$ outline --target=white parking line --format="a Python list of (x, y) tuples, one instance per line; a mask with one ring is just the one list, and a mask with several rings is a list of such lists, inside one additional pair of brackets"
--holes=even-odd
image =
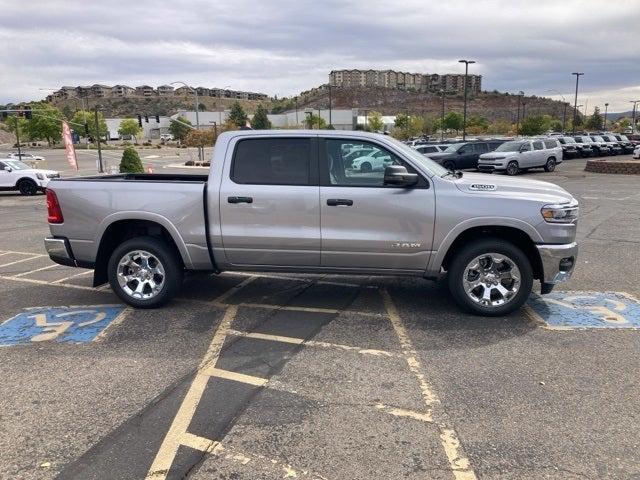
[(27, 258), (18, 260), (4, 264), (0, 265), (0, 269), (1, 268), (14, 265), (20, 263), (40, 258), (45, 255), (38, 255)]
[(52, 264), (47, 266), (33, 270), (17, 274), (12, 276), (12, 278), (17, 278), (28, 275), (38, 272), (50, 269), (55, 267), (59, 265), (57, 264)]
[(57, 284), (65, 282), (67, 280), (85, 275), (92, 273), (93, 273), (93, 270), (86, 270), (86, 271), (65, 277), (51, 282), (51, 284)]

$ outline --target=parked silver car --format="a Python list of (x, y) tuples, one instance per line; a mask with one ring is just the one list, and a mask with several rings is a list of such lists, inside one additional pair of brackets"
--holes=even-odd
[[(109, 281), (114, 292), (126, 303), (141, 308), (157, 307), (179, 292), (184, 271), (279, 271), (337, 274), (404, 275), (435, 280), (446, 273), (453, 298), (465, 309), (480, 315), (504, 315), (522, 306), (530, 294), (534, 278), (540, 280), (542, 294), (572, 275), (578, 253), (575, 241), (578, 203), (568, 192), (552, 183), (449, 171), (408, 146), (384, 135), (360, 132), (247, 130), (222, 133), (215, 144), (209, 176), (166, 174), (132, 174), (51, 180), (46, 191), (51, 236), (44, 241), (50, 257), (58, 263), (94, 269), (94, 286)], [(389, 165), (379, 171), (354, 169), (344, 159), (346, 143), (367, 146), (389, 158)]]
[(481, 154), (478, 163), (478, 169), (482, 172), (504, 172), (510, 175), (517, 175), (520, 171), (532, 168), (544, 168), (545, 171), (550, 172), (555, 170), (556, 165), (562, 162), (563, 156), (562, 147), (556, 138), (547, 138), (543, 139), (533, 139), (517, 140), (506, 142), (501, 145), (493, 152)]

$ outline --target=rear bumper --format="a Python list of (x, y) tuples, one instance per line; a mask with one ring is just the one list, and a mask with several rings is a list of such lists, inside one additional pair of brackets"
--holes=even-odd
[(77, 266), (76, 262), (71, 249), (68, 239), (59, 237), (48, 237), (44, 239), (45, 248), (51, 260), (59, 264), (67, 266)]
[(578, 251), (578, 244), (574, 242), (569, 244), (555, 245), (536, 245), (541, 259), (543, 270), (543, 277), (541, 280), (543, 284), (549, 284), (554, 285), (569, 280), (574, 270), (577, 259)]

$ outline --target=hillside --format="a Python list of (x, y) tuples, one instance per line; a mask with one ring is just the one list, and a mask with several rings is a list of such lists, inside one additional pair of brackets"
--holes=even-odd
[[(386, 115), (392, 115), (401, 112), (437, 117), (441, 115), (442, 105), (441, 97), (436, 94), (400, 90), (378, 87), (352, 87), (348, 88), (332, 87), (332, 107), (336, 109), (348, 108), (356, 108), (361, 111), (368, 110), (374, 110)], [(480, 116), (492, 121), (500, 119), (515, 122), (518, 108), (518, 96), (494, 92), (483, 92), (477, 96), (469, 98), (467, 108), (468, 116)], [(562, 119), (564, 107), (561, 102), (546, 98), (531, 96), (525, 96), (522, 100), (525, 104), (526, 115), (548, 114), (554, 117)], [(311, 93), (302, 97), (299, 102), (299, 108), (328, 108), (329, 102), (328, 91), (324, 89), (314, 89)], [(463, 96), (446, 96), (445, 101), (445, 112), (452, 111), (463, 111)], [(573, 108), (567, 107), (567, 119), (571, 118)], [(520, 114), (522, 119), (522, 106)]]

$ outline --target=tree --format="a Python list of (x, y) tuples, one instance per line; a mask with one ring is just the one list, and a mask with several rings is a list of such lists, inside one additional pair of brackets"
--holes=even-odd
[(217, 138), (215, 129), (211, 128), (206, 130), (191, 130), (186, 136), (185, 140), (185, 144), (190, 147), (208, 147), (214, 145)]
[(547, 130), (547, 126), (544, 117), (540, 115), (535, 115), (533, 116), (529, 116), (521, 122), (520, 127), (520, 132), (522, 135), (529, 136), (538, 135), (542, 134)]
[(368, 112), (367, 123), (371, 131), (378, 132), (384, 130), (384, 124), (381, 113), (374, 111)]
[(247, 120), (247, 116), (244, 110), (239, 102), (235, 101), (232, 105), (228, 119), (238, 128), (245, 126)]
[[(88, 127), (89, 136), (95, 139), (98, 135), (98, 129), (96, 129), (95, 112), (79, 110), (74, 115), (71, 120), (72, 124), (70, 126), (78, 135), (85, 136), (85, 128), (75, 124), (85, 125), (85, 120)], [(98, 112), (98, 121), (100, 138), (106, 136), (108, 132), (106, 122), (102, 113)]]
[(324, 119), (317, 115), (312, 114), (310, 115), (306, 115), (304, 122), (306, 128), (311, 129), (325, 129), (327, 125)]
[(495, 134), (505, 135), (509, 135), (515, 133), (514, 126), (510, 122), (503, 120), (497, 120), (489, 126), (488, 131)]
[(33, 140), (46, 140), (50, 147), (53, 142), (61, 140), (61, 129), (62, 113), (55, 107), (46, 103), (32, 104), (32, 118), (28, 122), (26, 128), (28, 137)]
[(631, 121), (627, 118), (622, 118), (619, 120), (614, 125), (614, 130), (618, 133), (625, 133), (627, 130), (631, 125)]
[[(12, 115), (7, 118), (6, 123), (5, 123), (8, 131), (14, 133), (19, 132), (20, 137), (24, 137), (26, 133), (28, 121), (22, 117), (19, 117), (15, 115)], [(25, 139), (21, 138), (21, 142)]]
[(394, 128), (391, 135), (400, 140), (405, 140), (423, 133), (424, 127), (424, 119), (421, 117), (411, 116), (401, 113), (396, 116), (394, 123)]
[(121, 162), (119, 167), (120, 173), (144, 173), (144, 169), (142, 163), (138, 154), (136, 150), (132, 147), (126, 147), (123, 152)]
[(488, 132), (489, 127), (489, 122), (485, 118), (477, 116), (471, 116), (467, 121), (467, 132), (475, 135)]
[(173, 135), (174, 139), (181, 141), (185, 139), (187, 135), (193, 128), (190, 128), (191, 122), (183, 116), (179, 116), (175, 121), (171, 121), (169, 128), (169, 132)]
[(253, 129), (260, 130), (271, 129), (272, 125), (267, 116), (267, 111), (262, 104), (259, 104), (253, 117), (251, 123)]
[(596, 130), (594, 131), (602, 130), (603, 126), (603, 118), (600, 113), (600, 109), (596, 106), (594, 109), (594, 113), (587, 119), (586, 126), (589, 130)]
[(457, 135), (457, 132), (463, 128), (463, 117), (460, 113), (454, 112), (450, 112), (445, 115), (443, 127), (444, 125), (445, 130), (455, 130)]
[(142, 128), (139, 125), (136, 119), (130, 118), (126, 118), (121, 121), (118, 131), (118, 133), (121, 137), (124, 136), (133, 136), (136, 143), (137, 143), (137, 136), (142, 132)]

